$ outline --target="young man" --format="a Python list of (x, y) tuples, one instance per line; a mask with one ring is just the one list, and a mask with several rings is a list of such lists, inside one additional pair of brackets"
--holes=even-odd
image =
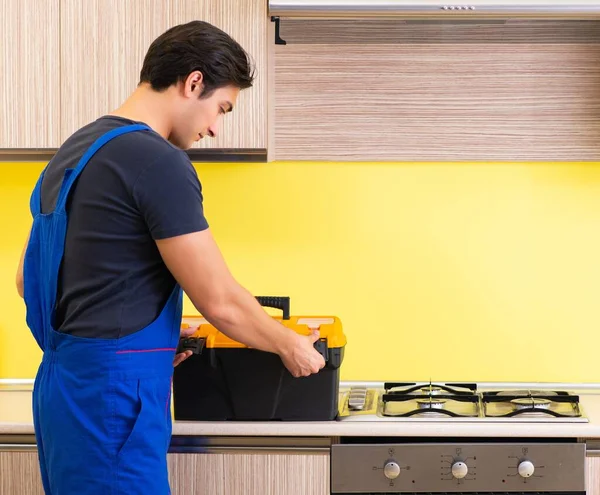
[(209, 24), (197, 21), (171, 28), (152, 43), (143, 63), (139, 86), (118, 109), (78, 130), (63, 144), (40, 177), (30, 200), (34, 222), (18, 269), (17, 286), (27, 305), (27, 323), (44, 353), (34, 386), (33, 414), (45, 493), (59, 495), (110, 494), (169, 494), (166, 456), (171, 434), (169, 405), (173, 367), (188, 355), (175, 355), (180, 335), (182, 289), (186, 292), (198, 311), (225, 334), (252, 347), (277, 354), (296, 378), (318, 372), (326, 364), (313, 346), (319, 335), (301, 336), (276, 323), (232, 277), (211, 234), (203, 212), (201, 184), (184, 150), (200, 139), (217, 134), (220, 119), (234, 108), (239, 91), (252, 85), (253, 76), (247, 54), (231, 37)]

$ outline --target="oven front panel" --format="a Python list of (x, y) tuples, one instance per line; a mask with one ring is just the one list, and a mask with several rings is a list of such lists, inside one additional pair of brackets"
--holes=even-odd
[(585, 491), (585, 444), (569, 443), (536, 443), (518, 444), (500, 443), (448, 444), (337, 444), (332, 446), (331, 459), (331, 478), (332, 494), (377, 494), (382, 493), (403, 494), (504, 493), (548, 493), (554, 495)]

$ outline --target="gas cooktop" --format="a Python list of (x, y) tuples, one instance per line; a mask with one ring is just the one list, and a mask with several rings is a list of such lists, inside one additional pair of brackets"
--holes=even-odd
[(578, 396), (565, 391), (555, 390), (534, 390), (518, 389), (496, 390), (478, 390), (477, 384), (463, 383), (421, 383), (387, 382), (380, 388), (361, 386), (353, 386), (341, 392), (338, 421), (423, 421), (552, 422), (569, 423), (588, 422), (588, 418), (584, 415)]

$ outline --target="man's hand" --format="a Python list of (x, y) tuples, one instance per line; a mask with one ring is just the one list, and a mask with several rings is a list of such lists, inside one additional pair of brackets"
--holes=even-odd
[(314, 329), (310, 336), (304, 336), (296, 334), (291, 334), (291, 338), (286, 345), (279, 353), (283, 363), (289, 371), (295, 377), (305, 377), (318, 372), (326, 365), (325, 361), (320, 353), (314, 348), (314, 344), (319, 338), (319, 331)]
[[(188, 358), (193, 354), (192, 351), (189, 350), (182, 353), (178, 353), (175, 357), (173, 362), (173, 366), (175, 367)], [(192, 327), (190, 328), (182, 329), (180, 333), (180, 338), (185, 338), (191, 336), (197, 329), (197, 327)]]

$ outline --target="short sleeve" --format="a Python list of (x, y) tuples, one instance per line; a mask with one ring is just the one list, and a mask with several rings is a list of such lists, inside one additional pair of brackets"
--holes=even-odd
[(133, 189), (133, 196), (154, 240), (167, 238), (204, 230), (208, 228), (208, 223), (204, 215), (202, 187), (195, 170), (185, 153), (173, 149), (146, 167), (135, 182)]

